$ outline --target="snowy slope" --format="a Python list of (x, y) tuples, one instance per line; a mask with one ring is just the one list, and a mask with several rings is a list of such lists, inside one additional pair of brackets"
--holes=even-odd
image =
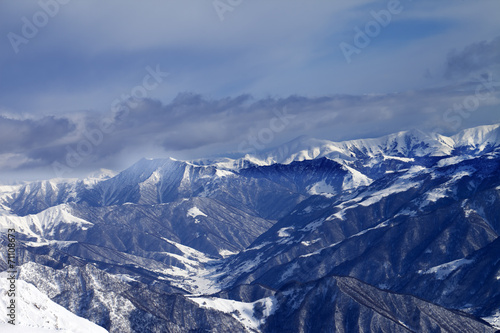
[(462, 259), (458, 259), (451, 262), (446, 263), (433, 267), (432, 267), (427, 270), (422, 272), (420, 271), (417, 273), (426, 274), (436, 274), (436, 278), (439, 280), (443, 280), (444, 279), (461, 266), (473, 263), (473, 261), (472, 260)]
[(61, 332), (68, 333), (71, 331), (65, 330), (57, 330), (41, 328), (28, 326), (14, 325), (2, 323), (0, 323), (0, 331), (3, 333), (42, 333)]
[(500, 308), (494, 315), (487, 317), (481, 318), (491, 324), (493, 327), (499, 330), (500, 330)]
[[(252, 331), (258, 331), (259, 327), (264, 324), (266, 319), (275, 312), (277, 300), (273, 297), (268, 297), (249, 303), (213, 297), (191, 297), (190, 299), (202, 307), (216, 310), (230, 314), (237, 320), (243, 324), (246, 328)], [(259, 315), (256, 314), (257, 307), (259, 310)]]
[[(21, 332), (26, 333), (37, 332), (50, 332), (79, 333), (108, 332), (105, 329), (83, 318), (77, 316), (51, 300), (34, 286), (22, 280), (18, 280), (16, 284), (17, 288), (16, 302), (17, 306), (17, 322), (15, 326), (5, 323), (5, 316), (0, 316), (0, 328), (1, 332)], [(5, 310), (9, 299), (7, 296), (8, 282), (6, 272), (0, 273), (0, 307)]]
[(105, 180), (110, 179), (117, 175), (117, 172), (113, 171), (114, 170), (104, 169), (102, 168), (97, 171), (90, 174), (84, 179), (82, 181), (86, 187), (90, 188), (97, 184), (98, 183)]
[(12, 200), (13, 196), (19, 191), (22, 186), (23, 185), (0, 185), (0, 206), (1, 208), (3, 204), (5, 204), (10, 200)]
[(25, 235), (43, 239), (55, 239), (60, 231), (66, 231), (78, 229), (85, 230), (93, 226), (93, 224), (80, 218), (76, 217), (71, 214), (71, 210), (67, 204), (63, 204), (57, 206), (51, 207), (37, 214), (32, 214), (24, 216), (19, 216), (5, 212), (0, 212), (0, 230), (5, 230), (14, 226), (15, 226), (17, 232), (23, 233)]
[(463, 147), (468, 147), (477, 148), (483, 150), (486, 146), (491, 145), (498, 145), (500, 142), (500, 124), (494, 124), (496, 125), (482, 126), (463, 130), (450, 138), (454, 141), (454, 148)]

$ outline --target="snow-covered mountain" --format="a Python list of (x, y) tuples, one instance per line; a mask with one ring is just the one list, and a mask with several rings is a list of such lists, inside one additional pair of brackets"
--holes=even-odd
[(373, 139), (362, 139), (339, 142), (320, 140), (308, 137), (300, 137), (281, 146), (255, 156), (248, 155), (244, 158), (258, 165), (268, 165), (277, 163), (288, 164), (294, 161), (309, 160), (324, 157), (349, 161), (379, 157), (392, 158), (410, 158), (451, 156), (459, 154), (478, 154), (490, 148), (498, 145), (500, 141), (500, 124), (483, 126), (464, 130), (450, 137), (445, 136), (435, 133), (426, 133), (419, 130), (404, 131)]
[[(381, 138), (334, 142), (303, 137), (258, 155), (232, 159), (181, 161), (173, 159), (143, 159), (119, 174), (103, 171), (86, 179), (54, 180), (0, 187), (0, 231), (14, 227), (18, 236), (19, 283), (28, 283), (64, 308), (112, 332), (216, 331), (221, 332), (277, 332), (283, 329), (299, 332), (357, 331), (412, 332), (416, 331), (495, 332), (485, 320), (497, 326), (500, 309), (500, 262), (498, 258), (500, 223), (500, 124), (467, 129), (451, 137), (416, 130), (392, 134)], [(2, 236), (0, 244), (0, 269), (6, 269), (6, 239)]]

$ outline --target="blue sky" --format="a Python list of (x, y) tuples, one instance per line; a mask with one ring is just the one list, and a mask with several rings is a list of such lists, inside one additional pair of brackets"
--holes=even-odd
[[(450, 134), (466, 127), (500, 122), (498, 82), (500, 62), (500, 1), (329, 1), (267, 0), (113, 1), (42, 0), (38, 1), (1, 1), (0, 6), (0, 97), (0, 181), (24, 178), (54, 178), (54, 162), (67, 164), (68, 151), (74, 150), (104, 118), (116, 123), (80, 162), (69, 168), (67, 175), (80, 175), (100, 167), (121, 169), (142, 156), (192, 158), (223, 152), (237, 152), (241, 142), (267, 128), (276, 111), (286, 108), (293, 117), (284, 129), (274, 132), (266, 147), (278, 144), (303, 134), (327, 139), (340, 140), (381, 135), (414, 127)], [(450, 112), (453, 107), (473, 97), (481, 80), (491, 83), (489, 93), (470, 113)], [(341, 46), (347, 44), (357, 49), (347, 60)], [(126, 116), (118, 122), (120, 105), (129, 107)], [(150, 77), (152, 69), (164, 73), (159, 82)], [(125, 96), (132, 93), (137, 97), (132, 102)], [(376, 15), (387, 20), (377, 24)], [(144, 79), (152, 89), (144, 89)]]

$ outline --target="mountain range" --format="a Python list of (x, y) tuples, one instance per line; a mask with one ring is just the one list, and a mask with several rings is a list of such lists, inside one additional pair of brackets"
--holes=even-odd
[(500, 330), (500, 128), (500, 124), (470, 128), (450, 137), (416, 130), (401, 132), (378, 138), (335, 142), (303, 137), (266, 151), (237, 158), (222, 158), (181, 161), (173, 159), (143, 159), (120, 173), (105, 171), (85, 179), (54, 179), (0, 187), (0, 271), (7, 271), (7, 229), (16, 229), (18, 282), (23, 308), (29, 308), (30, 321), (20, 313), (19, 324), (42, 330), (59, 329), (74, 331), (69, 319), (78, 316), (87, 332), (342, 332), (494, 332)]

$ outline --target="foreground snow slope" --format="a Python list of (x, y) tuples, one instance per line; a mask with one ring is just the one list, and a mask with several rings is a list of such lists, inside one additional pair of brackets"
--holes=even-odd
[[(79, 317), (51, 300), (34, 286), (22, 280), (16, 281), (16, 308), (17, 322), (15, 326), (7, 323), (5, 315), (0, 316), (0, 331), (4, 333), (11, 332), (21, 332), (25, 333), (32, 332), (52, 332), (54, 331), (68, 333), (102, 333), (107, 332), (105, 329), (83, 318)], [(7, 294), (8, 286), (7, 273), (3, 271), (0, 275), (0, 308), (6, 309), (10, 299)]]

